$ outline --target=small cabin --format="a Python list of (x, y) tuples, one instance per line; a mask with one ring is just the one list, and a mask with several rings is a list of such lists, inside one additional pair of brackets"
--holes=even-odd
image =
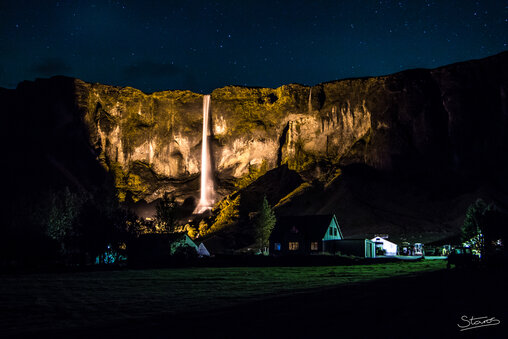
[(270, 254), (316, 254), (322, 252), (326, 252), (328, 247), (327, 244), (331, 241), (335, 241), (344, 239), (335, 215), (307, 215), (305, 216), (286, 216), (278, 218), (277, 223), (270, 237)]

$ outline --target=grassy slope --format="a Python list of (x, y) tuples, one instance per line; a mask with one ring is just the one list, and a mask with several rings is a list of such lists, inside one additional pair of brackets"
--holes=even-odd
[(388, 234), (393, 241), (398, 242), (405, 241), (426, 243), (448, 239), (459, 234), (468, 206), (480, 197), (489, 202), (493, 201), (503, 208), (507, 197), (491, 188), (472, 185), (468, 187), (446, 182), (419, 182), (405, 178), (390, 177), (380, 174), (348, 172), (341, 175), (324, 187), (312, 185), (301, 194), (297, 194), (278, 206), (276, 210), (279, 215), (336, 214), (344, 236), (349, 238), (372, 237), (376, 234)]
[(274, 296), (287, 295), (307, 290), (390, 277), (442, 269), (446, 264), (442, 261), (423, 261), (421, 262), (350, 266), (310, 267), (224, 268), (205, 268), (138, 270), (58, 274), (33, 274), (4, 276), (0, 281), (0, 307), (4, 312), (0, 324), (0, 329), (8, 334), (38, 331), (90, 327), (133, 319), (149, 318), (156, 315), (186, 312), (212, 310)]

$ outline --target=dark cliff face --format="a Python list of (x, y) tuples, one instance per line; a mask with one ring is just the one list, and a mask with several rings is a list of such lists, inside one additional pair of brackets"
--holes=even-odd
[[(253, 182), (267, 171), (283, 165), (300, 176), (305, 183), (292, 196), (302, 196), (311, 189), (332, 194), (340, 192), (341, 169), (365, 166), (386, 175), (416, 181), (446, 182), (450, 178), (462, 182), (503, 184), (507, 166), (508, 89), (507, 52), (489, 58), (461, 63), (430, 70), (418, 69), (381, 77), (335, 81), (314, 86), (286, 85), (275, 89), (261, 88), (225, 87), (211, 92), (211, 147), (218, 199)], [(168, 190), (180, 200), (198, 196), (199, 182), (203, 96), (189, 91), (169, 91), (145, 94), (135, 89), (85, 83), (76, 79), (56, 77), (49, 79), (21, 83), (16, 90), (1, 90), (0, 96), (5, 104), (7, 159), (14, 191), (22, 180), (27, 190), (44, 182), (89, 187), (113, 183), (121, 200), (155, 200)], [(286, 213), (295, 213), (280, 196), (274, 195), (270, 202)], [(341, 210), (340, 206), (330, 206), (326, 212)], [(298, 212), (318, 211), (311, 206)]]
[(493, 57), (472, 62), (460, 63), (430, 71), (440, 90), (441, 104), (447, 115), (447, 122), (448, 136), (452, 152), (451, 158), (455, 170), (465, 172), (470, 175), (489, 173), (499, 174), (506, 171), (507, 130), (508, 124), (508, 70), (506, 66), (508, 59), (508, 54), (506, 52)]
[(3, 105), (2, 114), (5, 124), (3, 129), (5, 165), (10, 173), (10, 177), (5, 178), (14, 195), (19, 193), (20, 189), (26, 195), (33, 194), (56, 185), (71, 185), (86, 191), (90, 191), (104, 185), (109, 185), (109, 176), (97, 161), (97, 155), (90, 143), (90, 138), (80, 109), (76, 99), (75, 79), (56, 77), (51, 79), (20, 83), (17, 89), (0, 92)]

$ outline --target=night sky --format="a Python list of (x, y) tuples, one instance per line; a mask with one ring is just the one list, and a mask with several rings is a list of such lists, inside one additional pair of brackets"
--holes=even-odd
[(226, 85), (276, 87), (290, 82), (311, 85), (337, 79), (388, 74), (416, 67), (432, 68), (459, 61), (485, 57), (507, 50), (508, 30), (508, 1), (433, 1), (425, 0), (403, 1), (248, 1), (244, 0), (228, 1), (11, 1), (1, 0), (0, 5), (0, 87), (14, 88), (21, 81), (60, 74), (79, 78), (91, 82), (133, 87), (149, 92), (171, 89), (189, 89), (203, 94)]

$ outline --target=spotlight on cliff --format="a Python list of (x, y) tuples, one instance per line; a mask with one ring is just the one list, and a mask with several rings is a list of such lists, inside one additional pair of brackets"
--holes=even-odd
[(201, 214), (212, 209), (213, 203), (213, 185), (211, 164), (210, 157), (210, 152), (208, 144), (209, 124), (210, 95), (205, 95), (203, 99), (203, 121), (202, 144), (201, 169), (201, 175), (200, 200), (193, 214)]

